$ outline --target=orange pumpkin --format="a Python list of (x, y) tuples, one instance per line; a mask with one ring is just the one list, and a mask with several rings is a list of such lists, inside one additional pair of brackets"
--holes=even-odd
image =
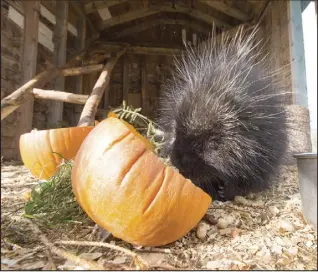
[[(91, 127), (75, 127), (44, 130), (33, 130), (20, 136), (20, 152), (23, 163), (31, 172), (36, 178), (48, 180), (56, 171), (58, 166), (62, 161), (63, 157), (68, 160), (73, 159), (80, 147), (84, 139), (94, 127), (90, 126)], [(52, 153), (54, 152), (59, 154)]]
[(77, 154), (73, 165), (72, 176), (73, 190), (79, 203), (93, 221), (110, 232), (115, 236), (133, 244), (147, 246), (157, 246), (170, 243), (182, 237), (194, 227), (204, 215), (211, 202), (210, 196), (197, 187), (179, 173), (163, 163), (159, 157), (152, 152), (152, 144), (135, 130), (132, 126), (123, 121), (113, 117), (109, 117), (101, 122), (86, 138)]

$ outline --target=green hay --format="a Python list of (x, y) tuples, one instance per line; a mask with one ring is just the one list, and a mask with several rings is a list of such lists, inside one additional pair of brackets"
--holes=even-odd
[[(92, 222), (76, 201), (75, 196), (72, 190), (71, 173), (73, 161), (64, 161), (55, 175), (48, 181), (41, 183), (32, 189), (30, 198), (25, 207), (25, 217), (31, 218), (48, 227), (52, 228), (67, 224), (90, 224)], [(155, 148), (155, 152), (158, 152), (163, 141), (163, 136), (157, 125), (152, 121), (140, 113), (141, 109), (135, 109), (130, 106), (126, 106), (125, 100), (120, 107), (112, 110), (115, 113), (122, 119), (126, 121), (135, 127), (137, 131), (149, 139), (153, 144)]]
[(41, 183), (32, 189), (30, 198), (25, 207), (25, 217), (32, 218), (49, 227), (55, 227), (60, 224), (81, 223), (89, 223), (90, 220), (75, 200), (75, 196), (72, 190), (71, 178), (71, 174), (73, 162), (69, 161), (63, 163), (55, 175), (49, 180)]

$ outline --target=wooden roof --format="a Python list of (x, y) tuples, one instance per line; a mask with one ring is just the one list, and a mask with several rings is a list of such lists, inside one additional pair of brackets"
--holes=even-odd
[(96, 1), (82, 0), (72, 4), (85, 13), (93, 30), (93, 27), (102, 39), (104, 37), (114, 41), (120, 38), (127, 37), (158, 25), (171, 25), (175, 24), (188, 26), (194, 30), (202, 33), (210, 31), (213, 23), (218, 31), (227, 30), (235, 27), (243, 23), (255, 23), (261, 15), (269, 0), (168, 0), (118, 0)]

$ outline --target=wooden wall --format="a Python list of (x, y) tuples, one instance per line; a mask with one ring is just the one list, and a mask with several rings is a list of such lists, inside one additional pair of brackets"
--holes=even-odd
[[(2, 6), (1, 9), (1, 99), (5, 97), (21, 85), (21, 79), (22, 75), (21, 68), (23, 44), (23, 30), (16, 24), (12, 20), (8, 19), (8, 9)], [(13, 158), (15, 151), (15, 144), (13, 139), (15, 138), (17, 122), (17, 112), (15, 111), (1, 122), (1, 156), (8, 158)]]
[[(105, 118), (109, 107), (117, 107), (125, 100), (134, 107), (143, 107), (143, 113), (153, 118), (156, 112), (161, 91), (162, 83), (169, 75), (168, 69), (171, 65), (173, 60), (172, 56), (125, 54), (120, 59), (114, 68), (111, 77), (108, 96), (102, 98), (96, 120)], [(265, 49), (272, 54), (272, 70), (279, 69), (286, 66), (277, 76), (282, 83), (284, 92), (291, 90), (291, 71), (288, 65), (290, 61), (289, 23), (288, 6), (288, 1), (271, 1), (266, 11), (259, 35), (267, 41)], [(22, 57), (23, 28), (8, 18), (7, 8), (2, 6), (1, 13), (1, 98), (5, 97), (21, 85), (21, 69), (20, 65)], [(175, 27), (177, 33), (173, 33), (173, 26), (169, 25), (165, 29), (161, 26), (157, 26), (142, 33), (134, 34), (133, 43), (138, 44), (139, 38), (145, 43), (153, 41), (159, 41), (168, 44), (182, 44), (181, 29), (179, 25)], [(2, 122), (1, 139), (1, 155), (6, 159), (16, 158), (15, 149), (17, 143), (12, 140), (16, 137), (17, 116), (15, 111)], [(50, 101), (40, 100), (34, 100), (33, 128), (42, 129), (53, 128), (48, 119)], [(83, 106), (64, 103), (63, 118), (64, 126), (76, 125)], [(38, 46), (37, 73), (41, 72), (52, 65), (52, 51), (39, 42)], [(100, 73), (95, 73), (83, 76), (83, 94), (90, 93)], [(65, 82), (65, 92), (75, 92), (75, 78), (68, 77)], [(74, 35), (68, 34), (68, 55), (74, 53), (75, 43)], [(54, 29), (54, 25), (41, 16), (41, 22), (52, 31)], [(292, 104), (292, 95), (286, 97), (286, 104)], [(192, 32), (187, 30), (187, 39), (191, 40)], [(41, 87), (44, 89), (53, 89), (52, 84)]]

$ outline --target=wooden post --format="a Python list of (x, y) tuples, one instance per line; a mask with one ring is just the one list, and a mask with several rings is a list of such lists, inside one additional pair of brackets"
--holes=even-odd
[(85, 105), (79, 120), (78, 126), (89, 126), (93, 125), (98, 106), (105, 90), (109, 84), (111, 72), (115, 65), (118, 59), (125, 53), (126, 49), (125, 47), (124, 49), (117, 53), (115, 57), (110, 58), (106, 64), (103, 70), (94, 86), (94, 87)]
[[(38, 44), (38, 35), (39, 19), (40, 1), (24, 1), (24, 36), (22, 68), (23, 74), (23, 83), (27, 82), (36, 75), (37, 54)], [(32, 129), (33, 113), (34, 100), (31, 98), (18, 109), (18, 120), (16, 136), (16, 149), (15, 151), (17, 160), (20, 160), (19, 144), (19, 139), (21, 134), (29, 132)]]
[[(67, 40), (68, 11), (68, 1), (56, 1), (56, 24), (54, 30), (54, 35), (53, 39), (54, 43), (53, 66), (60, 67), (65, 64), (66, 60)], [(52, 101), (51, 106), (50, 104), (49, 111), (48, 120), (50, 126), (55, 125), (61, 125), (63, 118), (63, 102), (57, 101)], [(55, 81), (53, 90), (63, 91), (64, 89), (65, 80), (63, 76), (59, 76)]]
[[(80, 19), (80, 17), (77, 21), (77, 30), (78, 35), (76, 40), (77, 50), (79, 51), (84, 49), (86, 45), (86, 28), (87, 24), (85, 19)], [(80, 108), (82, 108), (82, 106), (74, 105), (73, 111), (72, 122), (74, 126), (78, 123), (80, 115)], [(75, 89), (78, 94), (82, 94), (83, 92), (83, 76), (79, 76), (76, 78), (75, 85)]]
[(142, 104), (142, 109), (143, 113), (147, 116), (148, 112), (148, 105), (147, 86), (147, 66), (146, 57), (144, 54), (141, 58), (141, 86)]
[(125, 100), (129, 105), (128, 96), (129, 83), (128, 72), (128, 63), (127, 56), (124, 56), (123, 59), (123, 100)]
[(292, 67), (291, 66), (292, 83), (293, 99), (293, 103), (307, 108), (308, 106), (307, 92), (306, 73), (303, 33), (301, 5), (301, 1), (290, 1), (289, 4), (290, 20), (289, 24), (290, 38), (290, 51)]

